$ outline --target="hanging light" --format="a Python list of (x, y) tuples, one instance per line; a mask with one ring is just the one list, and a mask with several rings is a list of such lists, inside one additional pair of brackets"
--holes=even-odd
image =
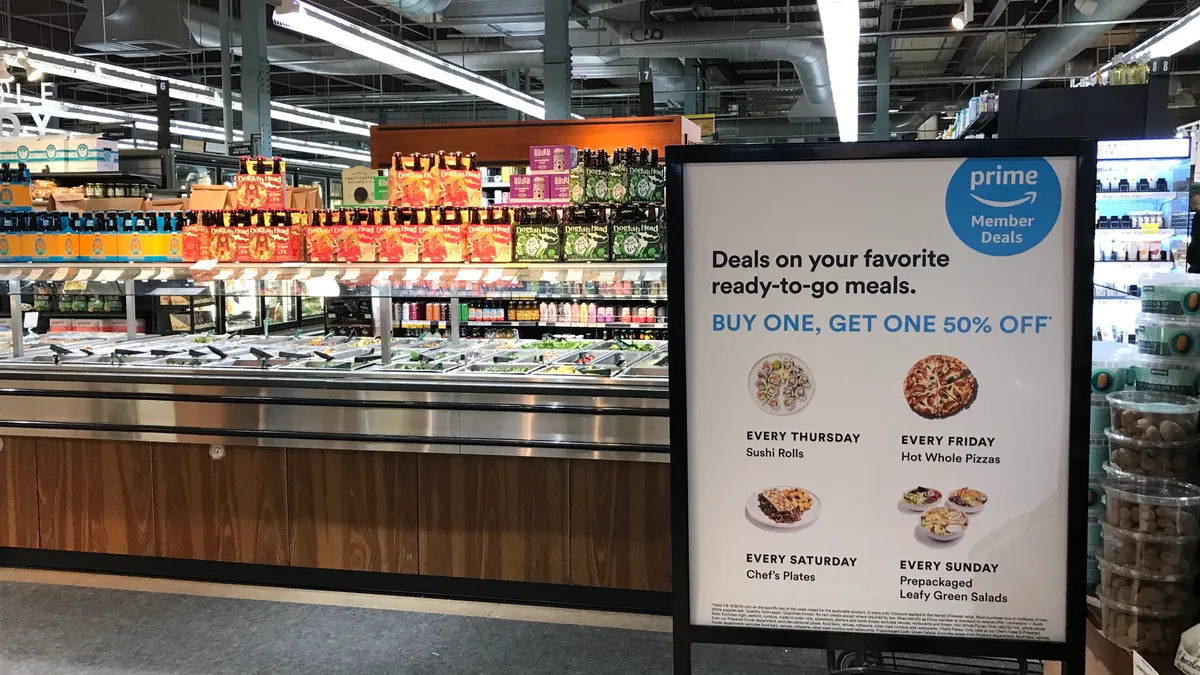
[(964, 12), (959, 12), (953, 16), (951, 20), (951, 26), (956, 30), (962, 30), (966, 26), (967, 22), (966, 17)]

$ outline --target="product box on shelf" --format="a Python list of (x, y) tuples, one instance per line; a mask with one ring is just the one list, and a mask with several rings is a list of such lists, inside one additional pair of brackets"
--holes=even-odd
[(665, 199), (665, 166), (658, 164), (657, 149), (649, 157), (643, 149), (638, 161), (628, 166), (629, 180), (629, 198), (631, 202), (654, 203), (663, 203)]
[(10, 210), (27, 211), (32, 210), (32, 201), (30, 184), (26, 182), (0, 182), (0, 210)]
[(304, 260), (304, 225), (307, 221), (300, 212), (278, 211), (271, 213), (257, 213), (244, 218), (251, 223), (235, 222), (241, 214), (210, 212), (205, 216), (220, 219), (221, 225), (191, 223), (183, 227), (182, 240), (182, 256), (184, 262), (196, 262), (200, 260), (216, 260), (220, 262), (300, 262)]
[(554, 145), (552, 146), (530, 146), (530, 173), (568, 172), (577, 165), (577, 150), (574, 146), (566, 145)]
[(605, 262), (610, 260), (611, 254), (610, 250), (611, 236), (608, 223), (589, 223), (587, 224), (566, 224), (562, 225), (563, 259), (567, 262)]
[(256, 162), (245, 157), (241, 159), (243, 171), (236, 175), (236, 209), (266, 209), (271, 210), (288, 208), (287, 188), (281, 160), (274, 158), (268, 161), (258, 157)]
[(513, 258), (513, 229), (511, 221), (511, 212), (506, 208), (489, 207), (472, 214), (471, 222), (466, 226), (466, 232), (470, 262), (511, 262)]
[(435, 211), (428, 211), (423, 223), (419, 225), (420, 234), (420, 258), (421, 262), (450, 263), (464, 262), (465, 258), (464, 217), (465, 211), (455, 207), (444, 207)]
[(66, 333), (73, 332), (75, 329), (73, 319), (49, 319), (48, 333)]
[(73, 172), (96, 172), (119, 171), (119, 161), (118, 157), (119, 149), (117, 142), (101, 138), (97, 136), (71, 136), (67, 156), (67, 170)]
[(57, 172), (118, 171), (118, 147), (116, 142), (103, 139), (96, 135), (72, 135), (68, 136), (49, 136), (34, 138), (6, 139), (0, 142), (0, 162), (25, 163), (32, 173)]
[[(99, 322), (99, 331), (109, 333), (125, 333), (127, 329), (126, 319), (101, 319)], [(135, 319), (135, 332), (138, 334), (145, 334), (145, 319)]]
[(441, 193), (436, 164), (432, 156), (418, 154), (404, 155), (397, 153), (393, 155), (391, 169), (389, 173), (389, 203), (393, 206), (423, 208), (438, 207)]
[(367, 207), (385, 207), (388, 203), (388, 178), (384, 171), (362, 166), (346, 168), (342, 173), (342, 186), (343, 202), (346, 206)]
[(476, 155), (472, 153), (465, 157), (460, 151), (452, 154), (438, 153), (438, 178), (441, 206), (476, 207), (482, 204), (482, 174), (476, 162)]
[(519, 212), (513, 228), (513, 244), (514, 259), (519, 262), (562, 262), (562, 230), (552, 209), (526, 209)]
[(514, 205), (539, 206), (567, 206), (570, 202), (570, 174), (564, 173), (528, 174), (514, 174), (510, 176), (510, 191), (509, 202)]
[(637, 210), (627, 215), (619, 212), (617, 221), (611, 225), (611, 238), (612, 258), (613, 262), (665, 262), (666, 246), (666, 233), (665, 224), (644, 216), (644, 212)]
[(109, 214), (99, 214), (91, 212), (85, 212), (80, 216), (83, 226), (79, 236), (79, 243), (78, 256), (80, 261), (87, 262), (111, 262), (124, 260), (119, 254), (120, 249), (119, 242), (120, 236), (116, 228), (115, 222), (111, 223), (111, 229), (109, 221), (113, 216)]

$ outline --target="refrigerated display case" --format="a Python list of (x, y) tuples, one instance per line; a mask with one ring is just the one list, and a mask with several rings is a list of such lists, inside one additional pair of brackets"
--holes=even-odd
[(1186, 249), (1191, 227), (1189, 204), (1190, 164), (1188, 139), (1173, 138), (1098, 142), (1093, 319), (1094, 338), (1103, 341), (1132, 342), (1135, 338), (1135, 319), (1140, 310), (1139, 280), (1144, 274), (1186, 272)]

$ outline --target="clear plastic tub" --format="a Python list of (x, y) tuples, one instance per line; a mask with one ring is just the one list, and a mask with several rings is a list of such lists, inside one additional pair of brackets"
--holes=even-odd
[(1096, 396), (1102, 396), (1125, 389), (1127, 381), (1127, 371), (1132, 362), (1132, 357), (1135, 351), (1133, 347), (1116, 343), (1094, 342), (1092, 352), (1091, 392), (1094, 400)]
[(1197, 381), (1200, 376), (1200, 359), (1190, 359), (1136, 354), (1127, 375), (1127, 387), (1140, 391), (1169, 393), (1195, 396), (1198, 392)]
[(1192, 397), (1154, 391), (1127, 391), (1109, 394), (1111, 430), (1133, 439), (1153, 441), (1185, 441), (1198, 440), (1197, 423), (1200, 418), (1200, 399)]
[(1098, 563), (1100, 570), (1101, 580), (1098, 592), (1114, 600), (1142, 608), (1171, 613), (1180, 612), (1189, 606), (1196, 574), (1164, 574), (1112, 563), (1103, 558), (1099, 558)]
[(1101, 622), (1104, 635), (1121, 647), (1136, 650), (1144, 654), (1172, 654), (1176, 651), (1181, 633), (1190, 627), (1194, 606), (1190, 606), (1179, 612), (1164, 612), (1135, 606), (1112, 599), (1101, 593), (1096, 593), (1101, 606)]
[(1169, 479), (1125, 478), (1110, 477), (1104, 484), (1107, 523), (1120, 528), (1153, 534), (1162, 534), (1174, 536), (1186, 536), (1200, 534), (1200, 488), (1183, 482)]
[(1139, 280), (1142, 313), (1189, 316), (1200, 313), (1200, 274), (1159, 273), (1142, 275)]
[(1149, 441), (1130, 438), (1106, 428), (1105, 433), (1109, 441), (1109, 463), (1118, 471), (1135, 475), (1158, 478), (1172, 478), (1194, 483), (1197, 476), (1200, 472), (1200, 441)]
[(1109, 405), (1106, 396), (1093, 393), (1091, 397), (1089, 428), (1089, 433), (1093, 436), (1102, 435), (1105, 428), (1109, 427), (1110, 421)]
[(1177, 316), (1141, 313), (1136, 317), (1137, 351), (1142, 354), (1186, 358), (1200, 358), (1200, 315), (1188, 316)]
[(1194, 574), (1200, 570), (1197, 566), (1197, 545), (1200, 540), (1200, 535), (1174, 536), (1150, 534), (1114, 527), (1106, 523), (1101, 523), (1102, 554), (1105, 559), (1113, 563), (1143, 569), (1153, 573), (1172, 574)]

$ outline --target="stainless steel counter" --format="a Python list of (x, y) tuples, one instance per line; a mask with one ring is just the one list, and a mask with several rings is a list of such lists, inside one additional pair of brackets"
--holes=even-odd
[(230, 369), (79, 364), (18, 363), (8, 360), (0, 362), (0, 434), (126, 440), (390, 451), (585, 458), (662, 462), (669, 461), (667, 384), (664, 378), (628, 377), (531, 376), (479, 373), (468, 376), (440, 373), (386, 373), (301, 369)]

